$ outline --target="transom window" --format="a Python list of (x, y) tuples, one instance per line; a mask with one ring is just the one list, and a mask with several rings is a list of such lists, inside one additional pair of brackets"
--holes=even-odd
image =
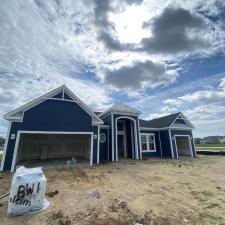
[(141, 136), (141, 145), (142, 151), (151, 152), (156, 152), (155, 138), (155, 134), (153, 133), (142, 133)]

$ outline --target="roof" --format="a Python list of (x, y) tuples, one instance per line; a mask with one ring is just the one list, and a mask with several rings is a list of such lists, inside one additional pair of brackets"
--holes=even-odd
[(99, 115), (100, 116), (101, 116), (109, 112), (118, 112), (126, 114), (132, 114), (136, 115), (141, 114), (141, 112), (132, 107), (129, 106), (125, 104), (121, 104), (121, 103), (119, 104), (115, 104)]
[(88, 106), (84, 103), (68, 88), (64, 85), (61, 86), (35, 99), (31, 101), (16, 109), (11, 111), (8, 113), (4, 115), (4, 118), (9, 121), (20, 121), (22, 122), (24, 114), (24, 112), (30, 109), (39, 104), (40, 104), (48, 99), (52, 99), (55, 95), (60, 93), (61, 92), (66, 93), (71, 99), (72, 100), (64, 99), (64, 94), (62, 95), (62, 99), (59, 100), (71, 101), (76, 103), (88, 114), (92, 117), (92, 123), (95, 124), (102, 124), (104, 123)]
[(163, 128), (170, 127), (174, 122), (177, 118), (181, 118), (187, 123), (188, 127), (193, 128), (194, 128), (193, 124), (186, 118), (182, 112), (178, 112), (178, 113), (171, 114), (167, 116), (160, 117), (152, 120), (144, 120), (140, 119), (139, 121), (140, 123), (140, 127), (153, 128)]

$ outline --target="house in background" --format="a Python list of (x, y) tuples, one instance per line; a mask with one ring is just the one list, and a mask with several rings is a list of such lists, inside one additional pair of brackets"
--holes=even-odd
[(131, 107), (121, 104), (115, 104), (104, 112), (94, 112), (64, 85), (6, 114), (4, 118), (9, 121), (9, 127), (2, 160), (1, 165), (1, 170), (9, 170), (14, 171), (17, 165), (21, 165), (25, 162), (30, 161), (30, 166), (35, 161), (43, 162), (44, 160), (76, 158), (78, 162), (88, 162), (90, 165), (102, 163), (105, 161), (117, 161), (123, 158), (140, 159), (148, 157), (166, 157), (177, 158), (184, 155), (192, 157), (196, 156), (194, 141), (192, 130), (194, 127), (188, 119), (181, 113), (174, 114), (148, 121), (139, 119), (141, 112)]

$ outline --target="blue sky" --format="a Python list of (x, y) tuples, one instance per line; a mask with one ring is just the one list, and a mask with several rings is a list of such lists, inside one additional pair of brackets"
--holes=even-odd
[(74, 93), (95, 110), (104, 110), (116, 102), (128, 104), (143, 112), (141, 118), (150, 119), (181, 111), (196, 125), (195, 133), (196, 138), (210, 135), (225, 135), (225, 25), (224, 21), (225, 9), (225, 3), (221, 0), (192, 0), (188, 1), (174, 0), (126, 0), (122, 1), (80, 0), (52, 0), (14, 1), (2, 0), (0, 7), (0, 112), (0, 135), (5, 137), (7, 122), (1, 117), (7, 112), (63, 84), (67, 85)]

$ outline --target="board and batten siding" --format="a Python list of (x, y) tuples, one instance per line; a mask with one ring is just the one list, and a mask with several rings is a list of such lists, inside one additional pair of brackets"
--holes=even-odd
[(105, 129), (101, 128), (100, 131), (100, 136), (103, 132), (105, 134), (106, 138), (106, 139), (105, 143), (101, 143), (100, 141), (100, 162), (106, 160), (110, 159), (109, 158), (109, 150), (108, 152), (109, 148), (109, 129), (107, 128)]
[(171, 150), (170, 142), (169, 131), (167, 130), (160, 130), (160, 137), (161, 143), (162, 153), (162, 157), (172, 157)]
[(110, 114), (105, 117), (101, 118), (104, 122), (105, 125), (109, 125), (110, 127), (108, 131), (109, 132), (108, 136), (109, 134), (109, 141), (108, 139), (109, 143), (108, 142), (109, 146), (109, 155), (108, 157), (111, 162), (112, 158), (112, 138), (111, 123), (111, 114)]
[[(98, 133), (98, 126), (92, 126), (92, 120), (91, 116), (84, 111), (77, 103), (66, 101), (47, 100), (42, 103), (28, 110), (24, 114), (23, 122), (12, 122), (9, 138), (5, 159), (3, 170), (10, 170), (12, 162), (14, 150), (16, 139), (12, 139), (10, 138), (12, 134), (17, 135), (17, 131), (21, 130), (24, 131), (49, 131), (72, 132), (92, 132), (97, 135)], [(93, 139), (93, 163), (97, 163), (97, 139)]]

